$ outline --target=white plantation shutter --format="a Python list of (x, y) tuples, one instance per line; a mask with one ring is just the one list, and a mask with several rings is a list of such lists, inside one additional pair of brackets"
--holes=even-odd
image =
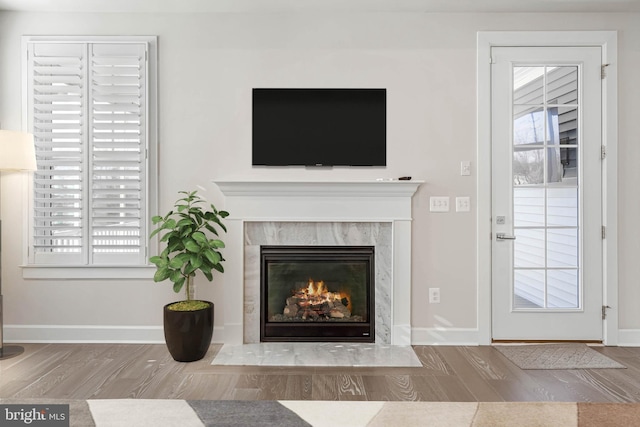
[(93, 266), (112, 265), (146, 265), (148, 187), (147, 166), (148, 135), (147, 42), (94, 42), (32, 42), (27, 44), (29, 69), (28, 78), (28, 113), (35, 140), (38, 169), (34, 174), (31, 263)]
[(125, 263), (131, 254), (139, 254), (143, 247), (147, 235), (144, 227), (145, 209), (144, 190), (147, 186), (145, 177), (146, 133), (145, 107), (146, 93), (145, 66), (145, 45), (135, 44), (95, 44), (90, 46), (91, 56), (90, 74), (91, 86), (90, 108), (91, 128), (91, 221), (90, 225), (94, 262), (105, 262), (118, 256), (119, 262)]
[(85, 159), (86, 119), (86, 56), (82, 45), (73, 44), (33, 44), (29, 53), (32, 109), (32, 125), (39, 168), (34, 174), (33, 247), (36, 259), (45, 263), (58, 261), (62, 257), (52, 258), (48, 254), (64, 254), (69, 263), (81, 263), (85, 237), (83, 219)]

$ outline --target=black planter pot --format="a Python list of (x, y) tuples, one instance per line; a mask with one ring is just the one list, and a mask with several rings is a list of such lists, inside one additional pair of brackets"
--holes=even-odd
[(195, 311), (174, 311), (167, 309), (170, 304), (164, 305), (164, 330), (165, 340), (169, 351), (174, 360), (181, 362), (189, 362), (202, 359), (205, 355), (210, 345), (213, 331), (214, 315), (214, 304), (208, 301), (204, 301), (210, 305), (206, 308)]

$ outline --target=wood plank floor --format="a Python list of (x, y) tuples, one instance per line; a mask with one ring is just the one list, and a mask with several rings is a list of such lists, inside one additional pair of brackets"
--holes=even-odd
[(566, 370), (520, 370), (491, 346), (470, 347), (414, 346), (423, 368), (234, 367), (209, 365), (222, 345), (213, 345), (204, 360), (190, 363), (179, 363), (172, 360), (164, 345), (82, 344), (27, 344), (23, 355), (0, 362), (0, 398), (49, 398), (82, 399), (135, 398), (266, 400), (365, 400), (388, 401), (447, 401), (470, 402), (509, 401), (640, 402), (640, 348), (593, 347), (598, 351), (625, 365), (627, 369)]

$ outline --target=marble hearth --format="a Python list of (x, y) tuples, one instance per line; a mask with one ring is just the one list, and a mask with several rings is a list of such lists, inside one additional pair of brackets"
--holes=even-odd
[(225, 197), (225, 207), (231, 214), (227, 221), (225, 280), (224, 329), (224, 344), (258, 343), (260, 334), (260, 298), (259, 257), (260, 245), (375, 245), (376, 288), (375, 293), (375, 320), (376, 344), (411, 345), (411, 199), (421, 182), (411, 181), (305, 182), (285, 182), (215, 181)]

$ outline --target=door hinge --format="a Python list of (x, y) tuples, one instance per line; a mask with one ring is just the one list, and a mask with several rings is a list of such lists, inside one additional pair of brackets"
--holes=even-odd
[(602, 64), (601, 67), (601, 79), (605, 79), (606, 77), (606, 67), (607, 67), (611, 64)]
[(601, 159), (603, 160), (605, 159), (607, 154), (606, 152), (606, 148), (603, 144), (601, 147)]
[(602, 229), (601, 231), (602, 239), (606, 239), (606, 226), (605, 227), (603, 224)]
[(603, 305), (602, 308), (602, 319), (605, 320), (606, 318), (606, 310), (611, 308), (611, 307), (607, 305)]

